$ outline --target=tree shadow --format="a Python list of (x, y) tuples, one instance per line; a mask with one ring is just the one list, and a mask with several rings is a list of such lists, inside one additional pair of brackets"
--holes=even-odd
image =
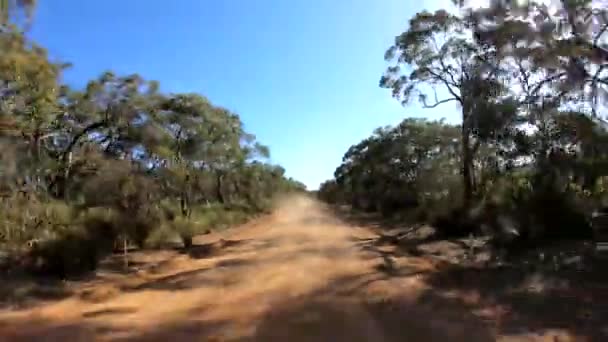
[(391, 340), (410, 341), (496, 341), (496, 332), (492, 323), (475, 314), (468, 308), (460, 303), (451, 301), (439, 295), (434, 290), (428, 290), (414, 300), (395, 298), (383, 301), (376, 301), (367, 305), (368, 310), (381, 325), (385, 333), (394, 338)]
[(420, 226), (419, 222), (398, 217), (387, 217), (375, 212), (363, 212), (346, 207), (337, 205), (327, 206), (327, 210), (340, 222), (346, 225), (354, 227), (362, 227), (369, 228), (375, 231), (398, 230), (408, 230)]
[[(2, 341), (21, 342), (50, 341), (72, 341), (77, 342), (94, 341), (96, 336), (96, 332), (94, 327), (81, 322), (59, 323), (38, 318), (18, 322), (0, 323), (0, 337)], [(110, 333), (115, 330), (106, 327), (105, 331)]]
[(186, 254), (190, 257), (196, 259), (208, 258), (213, 256), (218, 250), (217, 243), (205, 243), (207, 244), (194, 245), (190, 247), (186, 248), (179, 249), (180, 254)]
[(389, 298), (371, 298), (365, 295), (365, 289), (373, 282), (389, 279), (391, 277), (375, 272), (346, 276), (334, 280), (321, 289), (303, 295), (287, 297), (278, 302), (259, 317), (245, 321), (225, 321), (187, 320), (170, 324), (164, 324), (151, 331), (141, 332), (134, 336), (129, 337), (128, 341), (192, 341), (196, 340), (217, 341), (316, 341), (460, 341), (487, 342), (496, 340), (490, 325), (474, 315), (467, 308), (430, 293), (421, 299)]
[[(262, 317), (256, 328), (255, 336), (245, 340), (258, 341), (332, 341), (339, 340), (354, 341), (495, 341), (489, 326), (461, 306), (450, 305), (450, 310), (446, 310), (448, 303), (437, 297), (420, 301), (394, 297), (375, 299), (365, 295), (364, 289), (373, 282), (388, 279), (388, 276), (379, 276), (375, 273), (364, 275), (344, 277), (334, 281), (325, 288), (301, 297), (289, 299), (277, 305)], [(443, 308), (439, 313), (437, 307)]]
[(135, 308), (127, 307), (113, 307), (111, 308), (107, 308), (99, 310), (91, 311), (83, 313), (82, 316), (85, 318), (93, 318), (101, 316), (114, 315), (128, 314), (133, 313), (137, 311)]
[[(515, 255), (510, 264), (501, 266), (492, 262), (467, 261), (463, 258), (469, 246), (463, 239), (437, 240), (433, 239), (417, 240), (403, 239), (398, 241), (380, 236), (372, 238), (359, 239), (356, 243), (358, 247), (381, 257), (382, 262), (377, 268), (389, 277), (415, 275), (422, 276), (423, 281), (432, 288), (421, 297), (420, 301), (432, 303), (439, 302), (442, 306), (460, 308), (470, 313), (486, 310), (506, 310), (499, 333), (509, 335), (540, 333), (555, 330), (565, 331), (573, 335), (593, 341), (608, 341), (608, 324), (605, 319), (608, 315), (608, 274), (602, 271), (607, 265), (594, 267), (595, 271), (582, 271), (571, 268), (552, 269), (546, 265), (536, 265), (526, 254)], [(426, 259), (433, 258), (437, 266), (435, 271), (421, 272), (414, 269), (410, 271), (397, 264), (396, 260), (404, 257), (408, 259), (420, 256)], [(567, 242), (566, 246), (554, 246), (553, 250), (546, 247), (541, 251), (548, 255), (565, 253), (572, 244)], [(480, 252), (492, 254), (492, 250), (481, 249), (472, 257), (477, 257)], [(479, 297), (476, 303), (471, 303), (467, 296)], [(444, 296), (450, 292), (452, 296)]]
[(0, 309), (9, 308), (18, 308), (23, 309), (35, 306), (42, 302), (60, 300), (69, 297), (72, 293), (61, 280), (40, 278), (22, 275), (17, 276), (0, 276)]
[[(150, 265), (150, 262), (137, 261), (127, 256), (127, 263), (128, 267), (125, 267), (125, 259), (123, 255), (117, 254), (113, 254), (101, 262), (98, 269), (108, 273), (123, 274), (132, 273), (136, 270)], [(95, 272), (92, 272), (79, 278), (72, 278), (80, 280), (95, 278)]]
[(388, 238), (383, 235), (379, 235), (371, 238), (355, 238), (355, 246), (365, 253), (371, 258), (380, 257), (382, 261), (376, 268), (380, 271), (397, 276), (404, 272), (408, 275), (417, 269), (415, 268), (410, 268), (397, 265), (397, 260), (408, 258), (417, 258), (429, 255), (428, 251), (420, 247), (431, 240), (412, 241), (408, 239), (400, 239)]
[(447, 239), (435, 229), (433, 227), (416, 222), (409, 222), (405, 220), (384, 218), (380, 215), (375, 213), (362, 213), (350, 210), (333, 208), (333, 210), (340, 219), (347, 224), (352, 226), (369, 228), (378, 235), (371, 238), (354, 238), (355, 244), (364, 249), (370, 249), (379, 248), (387, 246), (393, 246), (409, 256), (416, 256), (429, 255), (429, 253), (420, 249), (421, 246), (437, 242), (445, 242), (466, 246), (462, 238), (451, 238)]
[(0, 323), (0, 337), (1, 341), (22, 342), (53, 341), (63, 341), (86, 342), (99, 340), (124, 341), (197, 341), (201, 340), (212, 341), (214, 336), (230, 329), (225, 329), (229, 322), (221, 322), (186, 320), (178, 322), (172, 322), (155, 327), (149, 330), (139, 331), (123, 326), (105, 325), (92, 321), (83, 321), (63, 323), (40, 319), (32, 319), (27, 321), (17, 322), (12, 322), (6, 324)]
[(605, 282), (591, 281), (595, 275), (580, 271), (531, 271), (516, 267), (497, 267), (493, 268), (467, 267), (456, 265), (449, 265), (436, 273), (429, 273), (425, 278), (427, 283), (439, 292), (452, 291), (461, 294), (473, 293), (480, 296), (479, 302), (473, 305), (466, 303), (458, 296), (452, 300), (473, 310), (482, 308), (487, 305), (504, 307), (507, 313), (501, 326), (501, 334), (516, 334), (557, 330), (567, 331), (576, 336), (583, 337), (593, 341), (603, 341), (608, 339), (606, 332), (608, 312), (608, 287)]
[(245, 259), (236, 258), (218, 261), (216, 264), (209, 267), (195, 269), (161, 277), (153, 280), (147, 281), (140, 285), (129, 287), (122, 287), (123, 291), (131, 292), (145, 290), (162, 290), (175, 291), (210, 286), (229, 286), (235, 283), (236, 280), (219, 276), (217, 272), (222, 272), (222, 269), (244, 267), (254, 264), (256, 261)]
[(142, 332), (123, 338), (112, 339), (116, 341), (133, 342), (150, 342), (181, 341), (236, 341), (242, 339), (234, 335), (234, 332), (231, 333), (234, 323), (225, 321), (212, 321), (206, 320), (202, 321), (192, 320), (187, 320), (179, 322), (175, 322), (163, 325), (153, 330)]
[(236, 240), (226, 239), (219, 239), (221, 240), (202, 244), (196, 244), (188, 248), (181, 248), (177, 251), (182, 254), (185, 254), (194, 259), (203, 259), (216, 256), (223, 252), (237, 248), (239, 252), (251, 251), (266, 248), (274, 246), (273, 241), (267, 240), (245, 239)]
[[(55, 278), (22, 274), (0, 275), (0, 308), (17, 308), (24, 309), (36, 306), (43, 302), (52, 301), (57, 301), (70, 297), (75, 293), (70, 288), (75, 288), (77, 284), (83, 284), (103, 279), (106, 275), (134, 273), (139, 270), (147, 270), (153, 273), (171, 263), (174, 255), (162, 260), (146, 260), (146, 256), (137, 254), (146, 250), (142, 250), (128, 255), (128, 268), (125, 268), (124, 255), (117, 254), (111, 255), (101, 262), (98, 271), (68, 278), (72, 286), (67, 286), (65, 282)], [(221, 269), (247, 266), (254, 263), (254, 259), (235, 258), (217, 261), (214, 266), (208, 269), (200, 269), (178, 273), (147, 282), (138, 286), (120, 288), (125, 291), (135, 291), (145, 289), (155, 289), (174, 290), (185, 289), (212, 284), (225, 286), (230, 284), (228, 280), (220, 281), (213, 272)], [(276, 241), (247, 239), (241, 240), (222, 240), (210, 243), (195, 245), (188, 249), (182, 248), (178, 250), (179, 254), (185, 254), (194, 259), (210, 258), (235, 249), (240, 253), (254, 252), (274, 246)], [(97, 298), (98, 294), (84, 290), (80, 297), (85, 300), (95, 302), (103, 301), (108, 298)]]
[[(469, 308), (429, 292), (417, 299), (369, 296), (367, 289), (372, 283), (400, 277), (413, 276), (406, 269), (397, 265), (399, 273), (384, 273), (373, 271), (341, 277), (331, 281), (324, 287), (302, 295), (284, 297), (260, 316), (243, 321), (209, 320), (196, 320), (201, 314), (185, 315), (183, 320), (168, 322), (146, 331), (128, 331), (119, 327), (96, 325), (94, 321), (86, 320), (68, 324), (60, 324), (30, 320), (20, 324), (0, 325), (0, 337), (13, 341), (36, 341), (45, 338), (49, 340), (91, 341), (102, 337), (117, 341), (192, 341), (199, 340), (212, 341), (216, 340), (229, 341), (375, 341), (495, 341), (490, 325), (471, 313)], [(201, 269), (161, 278), (147, 286), (163, 286), (167, 289), (178, 289), (185, 286), (182, 281), (190, 280), (211, 270)], [(132, 313), (131, 309), (119, 307), (85, 313), (85, 318)], [(238, 267), (249, 264), (236, 259), (227, 259), (219, 267)], [(206, 286), (200, 278), (195, 280), (196, 286)]]

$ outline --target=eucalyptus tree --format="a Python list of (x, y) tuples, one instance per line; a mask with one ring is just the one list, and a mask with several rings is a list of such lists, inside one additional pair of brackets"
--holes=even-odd
[[(469, 205), (475, 191), (474, 158), (481, 144), (498, 136), (515, 120), (517, 112), (515, 104), (508, 95), (503, 79), (507, 77), (500, 65), (500, 60), (494, 52), (477, 43), (471, 36), (472, 17), (456, 15), (445, 10), (439, 10), (433, 13), (425, 11), (416, 14), (409, 22), (408, 30), (396, 37), (394, 45), (387, 50), (384, 58), (392, 63), (381, 78), (379, 86), (391, 89), (394, 97), (407, 104), (417, 95), (420, 102), (425, 108), (432, 108), (448, 103), (456, 103), (461, 110), (461, 170), (464, 190), (463, 199), (465, 206)], [(438, 93), (445, 94), (442, 98)]]

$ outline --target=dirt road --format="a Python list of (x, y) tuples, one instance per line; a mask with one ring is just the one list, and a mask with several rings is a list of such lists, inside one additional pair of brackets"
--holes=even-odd
[(103, 268), (95, 278), (66, 285), (71, 290), (60, 298), (18, 309), (0, 308), (0, 341), (344, 341), (562, 341), (581, 340), (565, 329), (506, 330), (503, 306), (475, 291), (443, 291), (431, 285), (427, 278), (437, 272), (438, 264), (430, 258), (397, 252), (394, 246), (378, 246), (376, 233), (372, 229), (348, 225), (338, 220), (322, 205), (310, 199), (300, 197), (287, 200), (270, 216), (239, 228), (199, 238), (195, 247), (188, 252), (162, 251), (134, 253), (132, 263), (138, 271), (128, 274), (112, 271), (110, 266)]

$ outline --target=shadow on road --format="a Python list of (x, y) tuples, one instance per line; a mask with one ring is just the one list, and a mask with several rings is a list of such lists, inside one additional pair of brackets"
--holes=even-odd
[[(115, 293), (94, 301), (75, 296), (44, 311), (42, 307), (14, 316), (12, 312), (0, 311), (0, 337), (8, 341), (89, 341), (97, 339), (119, 341), (378, 341), (495, 341), (501, 337), (523, 338), (530, 335), (544, 336), (556, 330), (571, 338), (557, 341), (604, 341), (608, 303), (605, 279), (593, 278), (594, 274), (509, 267), (495, 268), (459, 262), (466, 246), (456, 241), (420, 240), (401, 233), (392, 234), (394, 229), (369, 229), (359, 224), (348, 226), (312, 204), (304, 203), (269, 222), (268, 226), (245, 229), (225, 240), (200, 241), (191, 249), (133, 254), (134, 263), (144, 271), (106, 280), (99, 277), (90, 285), (92, 293), (109, 285), (116, 289)], [(556, 341), (552, 336), (544, 340), (530, 339), (526, 341)], [(42, 311), (54, 320), (43, 319)]]
[(2, 275), (0, 278), (0, 309), (9, 308), (20, 308), (22, 309), (38, 305), (42, 302), (49, 301), (57, 301), (71, 296), (72, 292), (61, 281), (50, 279), (43, 279), (26, 276), (6, 276)]
[[(450, 292), (460, 294), (450, 300), (456, 304), (474, 311), (490, 306), (503, 308), (505, 312), (500, 328), (502, 334), (513, 335), (551, 330), (566, 331), (582, 340), (595, 341), (608, 341), (608, 287), (605, 281), (598, 283), (591, 280), (594, 275), (583, 272), (569, 271), (554, 272), (540, 271), (531, 272), (514, 267), (488, 268), (478, 268), (449, 265), (437, 272), (426, 275), (425, 280), (436, 291), (445, 293)], [(479, 299), (472, 302), (463, 300), (469, 294)]]
[[(457, 308), (457, 312), (474, 313), (478, 320), (495, 322), (497, 333), (507, 336), (529, 336), (555, 332), (556, 336), (574, 336), (575, 341), (608, 341), (608, 276), (602, 271), (608, 264), (593, 271), (578, 271), (571, 268), (552, 269), (547, 267), (524, 265), (524, 260), (514, 260), (511, 266), (492, 267), (487, 263), (477, 263), (464, 260), (469, 246), (460, 239), (440, 239), (431, 235), (421, 237), (414, 234), (404, 238), (399, 231), (411, 232), (410, 228), (387, 224), (372, 214), (353, 214), (346, 210), (336, 211), (342, 220), (354, 226), (372, 227), (377, 232), (377, 237), (359, 238), (352, 239), (361, 250), (379, 255), (383, 262), (377, 268), (388, 276), (407, 275), (411, 267), (399, 265), (399, 260), (414, 259), (434, 260), (432, 271), (410, 273), (421, 277), (424, 283), (429, 286), (415, 306), (415, 311), (432, 303), (438, 303), (435, 318), (446, 319), (444, 308)], [(569, 246), (555, 248), (560, 250)], [(389, 233), (396, 230), (396, 234)]]

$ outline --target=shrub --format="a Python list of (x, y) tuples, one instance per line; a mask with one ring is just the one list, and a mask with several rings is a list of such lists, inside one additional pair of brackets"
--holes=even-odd
[(190, 248), (193, 244), (193, 237), (199, 233), (199, 228), (197, 224), (193, 221), (186, 219), (182, 217), (178, 217), (171, 223), (173, 230), (177, 233), (181, 240), (185, 248)]
[(175, 245), (180, 238), (179, 236), (170, 224), (171, 223), (166, 223), (151, 231), (146, 240), (145, 245), (148, 249), (149, 248), (157, 249)]
[(125, 217), (123, 222), (126, 224), (126, 233), (130, 240), (134, 242), (137, 247), (143, 248), (148, 237), (155, 228), (162, 224), (162, 219), (158, 212), (152, 211), (142, 212), (144, 213), (139, 213), (134, 217)]
[(476, 217), (472, 217), (470, 209), (460, 206), (449, 209), (447, 212), (434, 216), (431, 222), (432, 225), (437, 231), (440, 236), (446, 238), (463, 237), (479, 230), (480, 225)]
[(531, 237), (530, 231), (526, 232), (530, 238), (535, 237), (551, 240), (556, 239), (582, 239), (591, 237), (591, 230), (586, 216), (583, 210), (576, 206), (574, 193), (567, 191), (559, 191), (555, 189), (548, 189), (541, 191), (536, 191), (529, 199), (529, 201), (521, 203), (523, 212), (525, 216), (530, 218), (541, 225), (542, 229), (541, 233)]
[(41, 241), (35, 244), (28, 255), (29, 262), (28, 265), (29, 270), (35, 273), (65, 278), (71, 275), (76, 275), (81, 273), (95, 270), (100, 259), (111, 253), (114, 241), (112, 234), (104, 235), (108, 231), (88, 230), (82, 227), (66, 230), (49, 239)]
[(495, 231), (502, 227), (496, 223), (497, 216), (508, 216), (513, 225), (517, 227), (520, 237), (510, 243), (524, 244), (532, 246), (548, 241), (558, 239), (578, 239), (590, 237), (591, 231), (585, 213), (585, 209), (577, 200), (577, 193), (570, 186), (558, 186), (559, 183), (550, 179), (540, 182), (530, 174), (524, 174), (520, 173), (505, 177), (499, 180), (491, 190), (485, 200), (485, 206), (493, 206), (493, 213), (484, 208), (486, 220), (493, 221)]

